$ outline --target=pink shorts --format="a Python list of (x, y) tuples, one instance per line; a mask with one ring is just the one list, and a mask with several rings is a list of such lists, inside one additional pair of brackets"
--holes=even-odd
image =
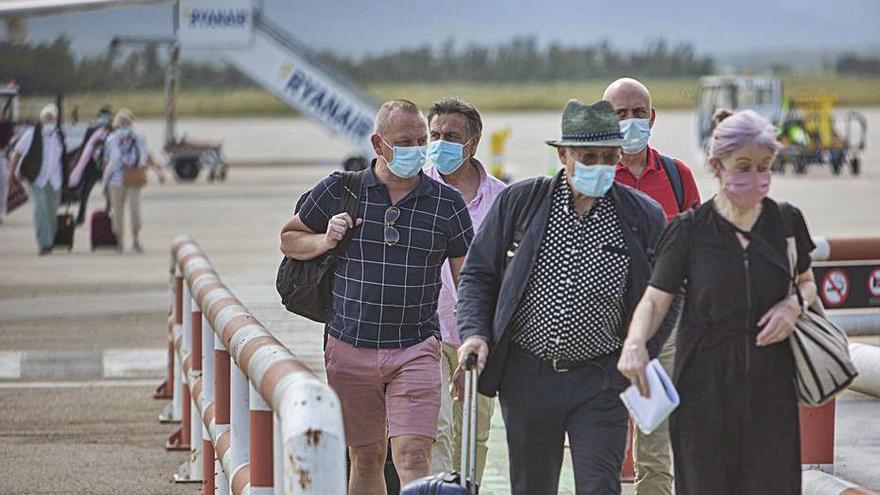
[(439, 409), (441, 402), (441, 389), (440, 340), (432, 337), (418, 344), (406, 348), (392, 349), (357, 348), (330, 336), (324, 354), (325, 365), (328, 381), (341, 400), (347, 446), (361, 446), (383, 441), (387, 438), (403, 435), (416, 435), (436, 439)]

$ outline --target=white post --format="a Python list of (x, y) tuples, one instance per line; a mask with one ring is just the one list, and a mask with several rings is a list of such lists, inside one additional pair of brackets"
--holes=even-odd
[(859, 374), (852, 383), (849, 388), (858, 392), (875, 397), (880, 397), (880, 348), (870, 345), (856, 343), (852, 343), (849, 347), (852, 361), (854, 363)]
[(242, 465), (249, 463), (249, 425), (250, 421), (249, 404), (249, 383), (247, 378), (237, 365), (233, 358), (230, 369), (230, 430), (231, 468), (234, 474)]
[(189, 481), (202, 481), (203, 443), (203, 422), (195, 399), (191, 399), (191, 406), (190, 441), (191, 441), (189, 465)]
[[(175, 347), (173, 354), (174, 358), (174, 370), (173, 377), (174, 381), (170, 417), (170, 421), (174, 422), (178, 422), (182, 420), (182, 409), (183, 377), (181, 372), (182, 366), (182, 362)], [(172, 330), (172, 347), (181, 334), (182, 330), (182, 325), (176, 323), (177, 315), (175, 315), (175, 321)], [(178, 278), (183, 276), (179, 267), (175, 262), (175, 285), (177, 282)], [(181, 301), (185, 301), (183, 294), (180, 293)], [(178, 316), (186, 317), (182, 314)], [(186, 285), (184, 280), (183, 287)]]
[(218, 495), (229, 495), (231, 490), (230, 483), (225, 474), (222, 467), (220, 460), (216, 458), (215, 463), (215, 493)]
[[(182, 412), (183, 408), (182, 401), (183, 387), (185, 386), (182, 374), (182, 362), (179, 355), (175, 347), (174, 356), (174, 382), (172, 402), (171, 421), (176, 421), (178, 422), (182, 420)], [(175, 342), (181, 334), (182, 330), (182, 325), (174, 324), (172, 337)]]
[[(189, 288), (185, 280), (184, 279), (183, 288), (183, 352), (184, 358), (191, 353), (192, 346), (192, 300)], [(190, 377), (186, 377), (187, 381)]]
[[(231, 490), (230, 480), (227, 477), (223, 469), (219, 455), (215, 449), (215, 489), (217, 495), (229, 495)], [(211, 328), (211, 334), (213, 337), (213, 344), (212, 349), (216, 351), (225, 351), (226, 349), (221, 340)], [(215, 419), (215, 438), (219, 438), (223, 432), (229, 429), (229, 425), (216, 423)], [(212, 359), (212, 365), (211, 367), (213, 375), (216, 365), (216, 360)], [(213, 381), (216, 383), (218, 375), (214, 374)], [(214, 400), (218, 400), (215, 394)], [(215, 405), (215, 411), (218, 409)]]
[(202, 383), (201, 402), (203, 412), (214, 400), (214, 390), (215, 384), (214, 363), (215, 335), (210, 323), (203, 313), (202, 320)]
[[(190, 423), (190, 443), (191, 447), (189, 464), (191, 481), (202, 481), (203, 457), (203, 421), (201, 413), (200, 399), (198, 403), (194, 395), (191, 394)], [(195, 380), (199, 378), (202, 372), (195, 368), (201, 368), (201, 364), (202, 356), (200, 351), (199, 355), (193, 355), (192, 351), (196, 348), (193, 341), (193, 328), (194, 326), (192, 309), (198, 310), (198, 304), (194, 299), (190, 298), (189, 324), (190, 346), (190, 358), (193, 370), (190, 377), (190, 383), (195, 383)], [(204, 392), (204, 380), (202, 383), (202, 389)], [(186, 294), (189, 295), (189, 290), (186, 288)]]
[(306, 495), (342, 494), (346, 492), (345, 441), (340, 404), (337, 396), (327, 385), (317, 379), (294, 375), (288, 375), (277, 384), (273, 396), (280, 398), (278, 410), (282, 416), (281, 426), (284, 443), (284, 475), (283, 482), (287, 494)]
[(283, 439), (281, 431), (281, 424), (277, 413), (273, 413), (273, 449), (274, 495), (285, 495), (285, 485), (283, 475), (284, 471), (283, 462)]

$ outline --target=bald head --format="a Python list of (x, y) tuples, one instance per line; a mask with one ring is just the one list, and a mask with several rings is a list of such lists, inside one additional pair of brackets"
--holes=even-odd
[(654, 117), (654, 111), (650, 93), (646, 86), (637, 80), (630, 78), (621, 78), (611, 83), (606, 89), (603, 95), (603, 99), (610, 101), (614, 107), (620, 120), (635, 118), (647, 118), (653, 121)]

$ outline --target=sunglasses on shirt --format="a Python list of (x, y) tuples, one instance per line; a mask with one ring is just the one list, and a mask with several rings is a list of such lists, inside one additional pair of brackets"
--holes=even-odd
[(394, 246), (400, 241), (400, 234), (394, 225), (399, 218), (400, 214), (400, 210), (398, 207), (392, 206), (385, 211), (384, 220), (384, 240), (387, 246)]

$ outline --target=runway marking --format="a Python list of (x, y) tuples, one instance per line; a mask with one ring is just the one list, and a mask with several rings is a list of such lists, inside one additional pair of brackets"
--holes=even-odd
[(0, 351), (0, 379), (19, 379), (21, 375), (22, 352), (16, 351)]
[(167, 349), (108, 349), (103, 351), (103, 378), (148, 378), (162, 375), (167, 364)]
[(34, 350), (0, 351), (0, 380), (38, 380), (42, 381), (71, 379), (98, 380), (129, 378), (162, 378), (166, 373), (167, 349), (157, 348), (129, 348), (127, 349), (109, 349), (90, 351), (46, 350)]

